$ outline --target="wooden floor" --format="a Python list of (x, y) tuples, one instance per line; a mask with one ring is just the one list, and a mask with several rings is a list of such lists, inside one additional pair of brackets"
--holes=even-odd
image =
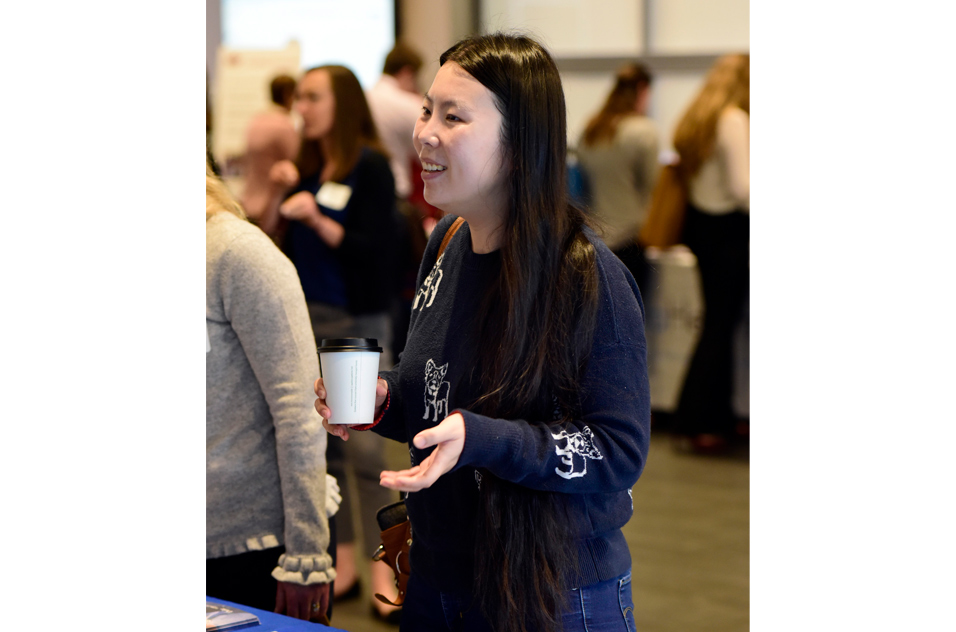
[[(672, 447), (669, 434), (654, 429), (646, 469), (633, 490), (634, 515), (624, 529), (633, 558), (632, 583), (637, 629), (643, 632), (742, 632), (749, 629), (749, 456), (746, 447), (738, 447), (729, 457), (703, 457), (678, 453)], [(350, 632), (388, 632), (398, 628), (373, 619), (369, 613), (371, 594), (365, 594), (361, 599), (335, 604), (332, 625)], [(389, 467), (407, 467), (407, 453), (402, 444), (390, 442)], [(368, 586), (367, 569), (363, 569), (363, 586)]]

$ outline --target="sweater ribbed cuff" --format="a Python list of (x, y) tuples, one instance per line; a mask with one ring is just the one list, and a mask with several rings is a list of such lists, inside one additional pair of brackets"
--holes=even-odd
[(336, 577), (336, 571), (331, 564), (331, 558), (328, 554), (319, 556), (291, 556), (284, 554), (279, 557), (278, 566), (270, 573), (278, 581), (306, 585), (332, 582)]

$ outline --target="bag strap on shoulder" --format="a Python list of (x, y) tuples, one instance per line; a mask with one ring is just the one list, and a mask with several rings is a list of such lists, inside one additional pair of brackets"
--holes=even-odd
[(452, 224), (444, 236), (440, 246), (436, 260), (441, 257), (451, 239), (460, 227), (465, 221), (462, 217), (458, 217)]

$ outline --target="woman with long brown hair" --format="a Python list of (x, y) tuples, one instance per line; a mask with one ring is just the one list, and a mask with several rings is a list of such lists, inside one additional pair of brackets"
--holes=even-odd
[(613, 86), (602, 107), (589, 121), (578, 144), (577, 155), (580, 165), (588, 179), (592, 211), (602, 226), (604, 241), (629, 269), (642, 291), (646, 293), (647, 265), (644, 252), (636, 238), (646, 216), (651, 193), (659, 170), (659, 138), (656, 125), (647, 115), (652, 75), (641, 63), (629, 63), (618, 69)]
[(686, 184), (689, 203), (685, 220), (683, 240), (696, 256), (701, 280), (704, 308), (703, 327), (686, 376), (678, 405), (676, 432), (690, 441), (693, 450), (704, 453), (724, 451), (734, 433), (736, 421), (732, 407), (733, 387), (733, 336), (749, 291), (749, 55), (738, 54), (720, 57), (707, 76), (704, 84), (675, 129), (674, 146), (680, 157), (678, 168), (682, 181)]
[[(280, 214), (289, 221), (283, 242), (285, 251), (296, 266), (304, 291), (317, 344), (324, 338), (365, 337), (377, 339), (385, 351), (379, 368), (391, 368), (391, 331), (390, 308), (397, 293), (396, 259), (397, 217), (394, 180), (360, 83), (352, 71), (341, 65), (327, 65), (307, 70), (297, 85), (294, 107), (302, 117), (302, 147), (289, 179), (299, 184), (280, 206)], [(378, 545), (376, 510), (396, 500), (395, 494), (378, 485), (378, 475), (385, 466), (385, 440), (368, 432), (352, 444), (330, 443), (327, 455), (329, 472), (340, 480), (347, 480), (346, 470), (353, 469), (357, 483), (357, 496), (345, 491), (337, 522), (338, 540), (336, 596), (361, 594), (357, 561), (366, 557), (356, 551), (371, 551)], [(371, 564), (372, 592), (396, 595), (389, 569), (381, 564)], [(394, 616), (396, 609), (371, 599), (373, 612), (382, 617)], [(357, 545), (353, 514), (360, 516), (364, 541)]]
[(426, 200), (448, 213), (435, 228), (423, 258), (406, 347), (398, 366), (379, 375), (376, 422), (368, 426), (332, 426), (323, 380), (316, 381), (317, 408), (329, 432), (349, 441), (366, 429), (410, 445), (411, 468), (381, 473), (382, 486), (404, 491), (412, 529), (411, 570), (401, 621), (402, 630), (576, 630), (595, 629), (632, 630), (631, 557), (621, 529), (632, 515), (631, 490), (646, 463), (650, 410), (642, 300), (631, 275), (587, 224), (582, 210), (569, 203), (566, 185), (566, 111), (560, 77), (552, 56), (534, 40), (518, 35), (496, 34), (465, 39), (441, 55), (439, 71), (425, 97), (415, 133)]

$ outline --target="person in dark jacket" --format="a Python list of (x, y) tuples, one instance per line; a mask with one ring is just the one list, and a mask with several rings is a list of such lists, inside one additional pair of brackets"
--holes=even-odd
[(316, 407), (328, 432), (349, 442), (369, 431), (409, 444), (410, 469), (381, 472), (381, 485), (404, 492), (412, 530), (411, 571), (401, 622), (402, 630), (537, 630), (634, 629), (630, 552), (621, 530), (633, 513), (631, 491), (646, 463), (651, 428), (643, 302), (636, 282), (623, 264), (588, 226), (582, 210), (569, 203), (566, 184), (566, 111), (560, 77), (551, 55), (525, 35), (494, 34), (465, 39), (444, 53), (414, 131), (426, 199), (449, 214), (437, 224), (424, 253), (406, 346), (398, 366), (379, 375), (375, 422), (364, 426), (329, 425), (337, 412), (328, 408), (323, 380), (316, 380)]

